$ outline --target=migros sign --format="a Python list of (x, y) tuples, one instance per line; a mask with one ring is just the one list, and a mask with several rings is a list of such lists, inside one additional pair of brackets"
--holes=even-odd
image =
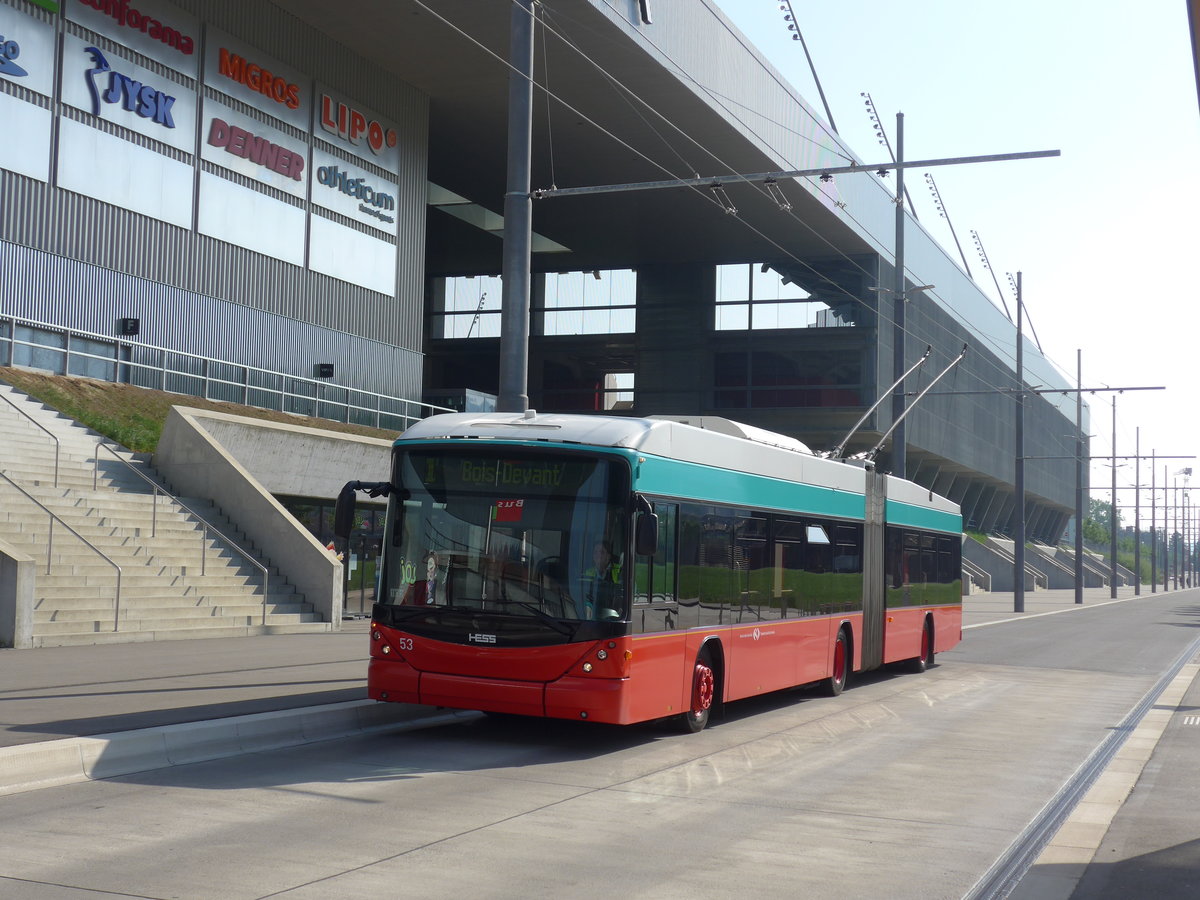
[(220, 74), (251, 89), (290, 109), (297, 109), (300, 104), (300, 86), (290, 82), (285, 77), (274, 74), (268, 69), (250, 61), (244, 57), (222, 47), (219, 52), (218, 70)]

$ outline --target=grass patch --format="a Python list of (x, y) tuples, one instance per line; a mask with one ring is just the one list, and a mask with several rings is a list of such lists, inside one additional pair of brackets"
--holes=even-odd
[(0, 379), (81, 424), (131, 450), (152, 453), (156, 448), (169, 410), (175, 406), (199, 408), (270, 421), (391, 440), (398, 435), (396, 431), (344, 424), (325, 419), (295, 415), (127, 385), (70, 376), (57, 376), (20, 368), (0, 367)]

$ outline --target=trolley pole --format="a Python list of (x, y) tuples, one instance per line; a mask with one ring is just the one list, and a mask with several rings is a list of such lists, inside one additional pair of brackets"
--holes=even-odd
[(533, 47), (533, 0), (514, 0), (510, 20), (510, 60), (508, 126), (507, 187), (505, 196), (502, 271), (502, 298), (498, 411), (523, 412), (528, 408), (529, 294), (532, 201), (530, 191), (530, 178), (532, 151)]

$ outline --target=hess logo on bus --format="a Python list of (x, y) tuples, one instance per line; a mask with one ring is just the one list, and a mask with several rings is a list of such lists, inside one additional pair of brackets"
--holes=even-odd
[(473, 633), (469, 633), (467, 637), (469, 642), (484, 644), (497, 644), (497, 638), (495, 634)]

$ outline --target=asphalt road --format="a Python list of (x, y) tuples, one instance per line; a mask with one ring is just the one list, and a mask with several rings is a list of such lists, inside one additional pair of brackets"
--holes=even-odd
[(963, 643), (922, 676), (883, 672), (861, 677), (838, 699), (797, 690), (730, 705), (726, 717), (696, 736), (655, 725), (625, 729), (580, 723), (472, 718), (425, 730), (386, 732), (0, 797), (0, 898), (137, 898), (588, 897), (606, 893), (636, 898), (807, 897), (836, 898), (960, 898), (965, 896), (1083, 762), (1197, 638), (1198, 594), (1185, 592), (972, 628)]

